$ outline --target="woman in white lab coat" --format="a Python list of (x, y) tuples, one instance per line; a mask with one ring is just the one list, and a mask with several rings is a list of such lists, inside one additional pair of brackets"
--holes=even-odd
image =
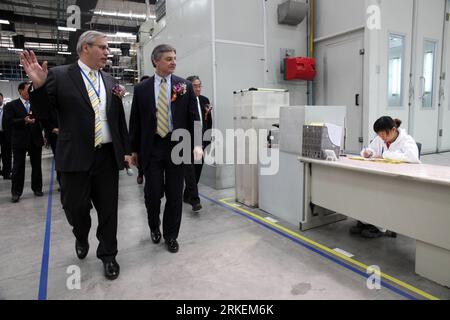
[(374, 125), (374, 130), (377, 134), (377, 136), (370, 144), (368, 148), (364, 148), (361, 152), (361, 156), (367, 158), (373, 157), (378, 158), (382, 158), (392, 160), (398, 160), (411, 163), (421, 163), (419, 159), (419, 152), (417, 144), (413, 138), (406, 133), (406, 130), (400, 128), (401, 120), (392, 118), (387, 116), (384, 116), (377, 120)]
[[(419, 159), (419, 152), (417, 144), (413, 138), (406, 133), (406, 130), (400, 128), (401, 120), (392, 118), (387, 116), (384, 116), (377, 120), (374, 125), (374, 130), (377, 134), (377, 136), (370, 144), (368, 148), (364, 148), (361, 152), (361, 156), (365, 158), (382, 158), (392, 160), (398, 160), (410, 163), (421, 163)], [(396, 237), (396, 233), (358, 221), (357, 225), (350, 229), (350, 234), (360, 234), (364, 237), (369, 238), (374, 238), (386, 235), (387, 236)]]

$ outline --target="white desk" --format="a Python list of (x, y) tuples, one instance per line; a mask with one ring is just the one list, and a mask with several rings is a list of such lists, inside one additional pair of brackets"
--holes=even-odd
[(390, 164), (351, 160), (346, 158), (342, 158), (335, 162), (318, 160), (300, 157), (299, 161), (305, 163), (305, 184), (304, 193), (306, 217), (312, 217), (310, 203), (380, 227), (386, 228), (409, 237), (416, 239), (416, 273), (450, 288), (450, 167), (412, 164)]

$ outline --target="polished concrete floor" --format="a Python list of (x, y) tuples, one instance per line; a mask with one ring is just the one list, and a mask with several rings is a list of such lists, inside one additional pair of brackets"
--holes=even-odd
[[(399, 235), (397, 239), (385, 238), (369, 240), (349, 235), (348, 229), (355, 221), (348, 220), (305, 232), (298, 231), (297, 227), (280, 221), (275, 224), (284, 230), (258, 223), (257, 216), (268, 217), (266, 213), (246, 208), (245, 212), (233, 209), (220, 200), (234, 198), (234, 189), (218, 191), (201, 185), (203, 211), (195, 213), (185, 204), (179, 241), (181, 250), (176, 254), (169, 253), (162, 244), (154, 245), (150, 239), (143, 197), (143, 187), (136, 184), (136, 176), (128, 177), (123, 171), (120, 176), (119, 227), (118, 233), (119, 251), (117, 259), (121, 267), (120, 278), (110, 282), (103, 277), (102, 263), (94, 256), (97, 243), (95, 236), (96, 224), (95, 211), (92, 211), (93, 223), (90, 238), (91, 250), (84, 261), (77, 260), (74, 250), (74, 239), (59, 202), (59, 194), (55, 189), (50, 200), (49, 191), (51, 159), (44, 159), (43, 164), (45, 197), (35, 198), (30, 189), (30, 172), (27, 166), (25, 189), (20, 202), (14, 205), (10, 201), (10, 181), (0, 180), (0, 299), (37, 299), (39, 291), (42, 298), (53, 299), (371, 299), (424, 299), (423, 293), (442, 299), (450, 299), (450, 290), (414, 274), (415, 240)], [(368, 289), (365, 269), (325, 252), (318, 244), (330, 248), (340, 248), (355, 255), (352, 259), (368, 266), (377, 264), (384, 273), (397, 279), (396, 283), (383, 279), (382, 289)], [(51, 214), (48, 267), (43, 262), (47, 215)], [(425, 163), (450, 165), (450, 154), (424, 156)], [(80, 289), (73, 287), (74, 267), (81, 271)], [(306, 237), (301, 242), (288, 235), (289, 230)], [(416, 289), (409, 290), (399, 280)], [(249, 218), (249, 211), (257, 215)], [(49, 199), (53, 204), (48, 209)]]

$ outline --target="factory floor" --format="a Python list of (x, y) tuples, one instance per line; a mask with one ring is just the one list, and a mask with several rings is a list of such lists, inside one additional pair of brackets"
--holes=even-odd
[[(234, 204), (234, 189), (218, 191), (201, 185), (203, 211), (194, 214), (188, 205), (184, 204), (182, 225), (179, 239), (180, 249), (176, 254), (169, 253), (162, 243), (156, 245), (151, 242), (143, 199), (143, 186), (136, 185), (136, 176), (129, 177), (122, 171), (120, 177), (118, 242), (120, 250), (117, 259), (121, 267), (120, 277), (115, 282), (104, 279), (102, 264), (94, 255), (98, 243), (95, 234), (97, 224), (95, 211), (92, 211), (93, 223), (90, 236), (91, 249), (87, 258), (80, 262), (74, 253), (74, 238), (60, 205), (57, 187), (49, 194), (52, 159), (43, 159), (44, 187), (45, 196), (37, 199), (30, 190), (30, 167), (27, 163), (25, 190), (20, 202), (15, 204), (10, 202), (10, 181), (0, 180), (0, 299), (227, 299), (371, 299), (450, 299), (450, 289), (420, 277), (414, 273), (415, 240), (400, 235), (395, 239), (386, 237), (370, 240), (348, 234), (348, 229), (356, 222), (351, 219), (301, 233), (296, 226), (281, 221), (267, 220), (269, 214)], [(380, 287), (367, 285), (367, 266), (377, 265), (386, 277), (382, 277)], [(441, 165), (450, 165), (450, 153), (423, 157), (423, 162)], [(336, 248), (352, 254), (350, 259), (336, 253)], [(81, 271), (81, 286), (76, 285), (77, 270)]]

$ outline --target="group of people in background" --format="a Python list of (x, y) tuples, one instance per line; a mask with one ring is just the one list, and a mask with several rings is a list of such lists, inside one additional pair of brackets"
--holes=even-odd
[[(57, 124), (56, 115), (53, 119), (39, 120), (34, 117), (30, 101), (29, 94), (30, 82), (21, 82), (18, 87), (19, 98), (11, 101), (3, 106), (3, 94), (0, 101), (2, 105), (0, 111), (0, 148), (2, 165), (1, 174), (5, 180), (11, 180), (11, 200), (15, 203), (19, 201), (24, 189), (26, 159), (26, 155), (29, 155), (31, 166), (31, 188), (35, 196), (39, 197), (43, 197), (42, 186), (42, 167), (41, 169), (42, 149), (46, 141), (51, 146), (53, 151), (56, 146)], [(44, 139), (43, 130), (46, 134)]]

